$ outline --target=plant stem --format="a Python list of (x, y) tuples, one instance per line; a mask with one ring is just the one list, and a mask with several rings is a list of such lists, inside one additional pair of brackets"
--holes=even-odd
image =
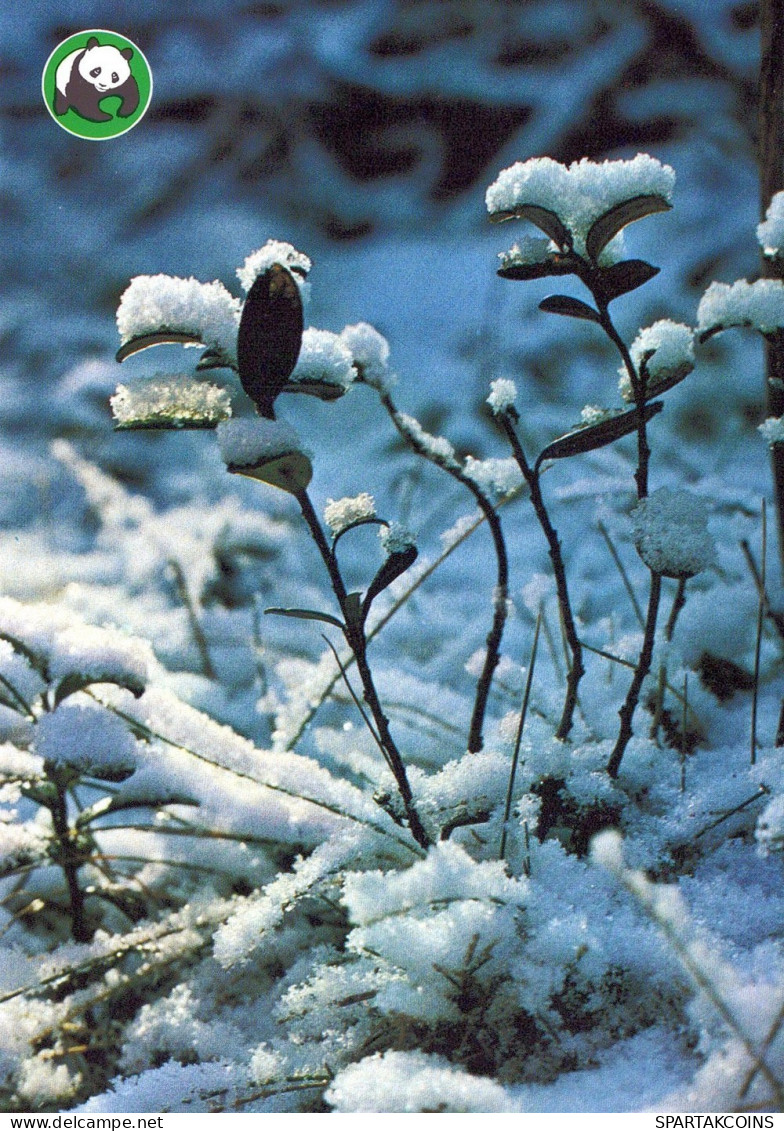
[(511, 446), (516, 461), (529, 487), (531, 500), (539, 523), (547, 541), (556, 584), (556, 589), (564, 632), (571, 657), (567, 678), (566, 694), (561, 717), (555, 736), (563, 741), (572, 729), (574, 712), (577, 704), (579, 683), (585, 670), (583, 659), (582, 645), (578, 635), (572, 610), (565, 567), (559, 537), (551, 521), (541, 491), (539, 473), (532, 468), (528, 461), (516, 431), (511, 411), (507, 410), (498, 417)]
[[(758, 110), (758, 123), (761, 205), (761, 213), (763, 217), (775, 193), (784, 189), (784, 0), (762, 0), (760, 9), (761, 53)], [(778, 382), (784, 377), (784, 334), (778, 332), (766, 341), (766, 373), (767, 415), (777, 417), (784, 415), (784, 390)], [(784, 559), (784, 446), (772, 444), (771, 453), (774, 493), (777, 511), (780, 553)], [(779, 260), (762, 256), (762, 276), (782, 279), (782, 267)]]
[(54, 777), (53, 782), (56, 788), (56, 795), (48, 807), (51, 811), (54, 832), (58, 842), (60, 855), (59, 862), (63, 872), (68, 892), (71, 918), (71, 933), (76, 942), (89, 942), (92, 934), (85, 921), (85, 904), (84, 895), (79, 885), (78, 874), (82, 861), (76, 846), (68, 823), (66, 793), (66, 787)]
[(651, 571), (651, 583), (643, 644), (630, 687), (625, 701), (619, 712), (621, 723), (618, 737), (607, 767), (608, 774), (615, 779), (618, 775), (622, 758), (632, 734), (632, 721), (644, 680), (650, 670), (661, 594), (661, 574)]
[(645, 498), (648, 493), (648, 471), (650, 456), (650, 449), (647, 439), (647, 428), (645, 416), (646, 396), (646, 383), (637, 372), (628, 349), (612, 322), (606, 303), (601, 302), (596, 298), (601, 326), (618, 350), (629, 378), (634, 398), (637, 416), (638, 465), (634, 475), (638, 499)]
[(442, 458), (424, 446), (416, 435), (407, 428), (391, 398), (385, 390), (379, 390), (379, 397), (398, 432), (412, 450), (448, 473), (472, 494), (488, 524), (494, 546), (497, 563), (497, 576), (493, 599), (493, 618), (487, 638), (484, 664), (478, 680), (469, 731), (467, 752), (475, 753), (482, 750), (484, 721), (493, 675), (500, 659), (500, 648), (507, 615), (509, 574), (508, 557), (500, 519), (493, 504), (470, 477), (466, 475), (456, 461)]
[(307, 491), (303, 490), (294, 494), (329, 575), (331, 584), (342, 614), (344, 623), (344, 634), (354, 656), (363, 689), (363, 696), (373, 718), (380, 743), (396, 782), (405, 810), (411, 833), (422, 848), (430, 847), (431, 840), (423, 826), (415, 805), (404, 762), (389, 729), (389, 722), (381, 706), (367, 659), (367, 641), (362, 624), (356, 622), (348, 606), (346, 589), (335, 557), (330, 548)]

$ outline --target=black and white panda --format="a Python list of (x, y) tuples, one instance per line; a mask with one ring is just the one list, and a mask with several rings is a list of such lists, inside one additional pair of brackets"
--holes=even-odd
[(62, 116), (72, 107), (81, 117), (94, 122), (112, 121), (112, 116), (100, 109), (99, 102), (108, 96), (119, 96), (123, 100), (117, 114), (124, 119), (133, 114), (139, 103), (139, 92), (137, 83), (131, 72), (128, 60), (134, 55), (131, 47), (120, 48), (110, 45), (100, 46), (97, 38), (92, 36), (85, 47), (71, 52), (58, 64), (55, 77), (55, 113)]

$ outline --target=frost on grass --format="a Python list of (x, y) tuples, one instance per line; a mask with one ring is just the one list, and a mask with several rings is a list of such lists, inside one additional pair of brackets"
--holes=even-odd
[(192, 278), (185, 279), (161, 274), (153, 276), (138, 276), (133, 278), (121, 298), (117, 313), (117, 326), (123, 345), (135, 338), (165, 330), (194, 335), (203, 345), (215, 348), (231, 358), (235, 355), (241, 305), (218, 280), (207, 284)]
[(758, 225), (756, 231), (758, 241), (766, 257), (774, 257), (779, 256), (784, 248), (784, 192), (777, 192), (772, 198), (766, 213), (765, 220)]
[(742, 279), (730, 284), (713, 282), (701, 299), (698, 310), (698, 329), (701, 333), (718, 331), (730, 327), (751, 327), (764, 334), (771, 333), (784, 325), (784, 283), (776, 279), (760, 279), (752, 283)]
[(157, 428), (212, 427), (231, 416), (231, 403), (228, 391), (210, 383), (196, 381), (184, 376), (169, 376), (161, 374), (149, 379), (138, 381), (131, 387), (120, 384), (110, 402), (113, 416), (119, 428)]
[[(664, 318), (639, 332), (630, 349), (632, 360), (638, 373), (644, 363), (648, 378), (647, 393), (654, 396), (660, 386), (673, 384), (687, 376), (694, 369), (694, 334), (690, 327)], [(625, 366), (619, 369), (620, 375), (619, 390), (624, 400), (633, 401), (633, 395), (630, 378)]]
[(634, 543), (641, 557), (651, 570), (669, 577), (682, 578), (691, 577), (714, 564), (716, 557), (715, 545), (707, 526), (708, 511), (704, 501), (685, 491), (660, 488), (647, 498), (640, 501), (632, 512)]
[(491, 382), (491, 391), (487, 399), (487, 403), (495, 415), (499, 415), (507, 411), (514, 406), (517, 395), (517, 388), (514, 381), (504, 378), (499, 378)]
[(293, 428), (280, 421), (273, 421), (260, 417), (238, 417), (218, 424), (217, 437), (221, 456), (227, 467), (253, 467), (284, 454), (303, 451), (302, 442)]
[(375, 503), (372, 495), (367, 492), (363, 492), (353, 497), (344, 497), (338, 500), (328, 499), (324, 511), (324, 519), (332, 534), (336, 536), (349, 526), (358, 522), (375, 517)]
[(296, 279), (300, 280), (310, 272), (312, 265), (311, 259), (288, 242), (270, 239), (264, 246), (249, 254), (245, 259), (242, 267), (238, 268), (236, 273), (244, 290), (249, 292), (257, 277), (276, 262), (291, 271)]
[(339, 336), (329, 331), (320, 330), (310, 327), (304, 331), (300, 353), (295, 367), (288, 380), (294, 385), (314, 383), (332, 386), (337, 390), (344, 391), (351, 385), (355, 377), (353, 365), (353, 356), (349, 348)]
[(389, 364), (390, 349), (387, 340), (370, 324), (363, 322), (344, 327), (339, 337), (351, 353), (354, 365), (364, 382), (381, 391), (387, 389), (390, 383)]
[(518, 162), (503, 171), (487, 190), (486, 203), (489, 214), (512, 212), (525, 205), (534, 205), (556, 213), (572, 234), (576, 251), (584, 254), (586, 237), (592, 223), (613, 206), (640, 195), (656, 194), (671, 200), (675, 177), (674, 169), (645, 154), (638, 154), (633, 160), (594, 162), (584, 158), (567, 166), (547, 157)]

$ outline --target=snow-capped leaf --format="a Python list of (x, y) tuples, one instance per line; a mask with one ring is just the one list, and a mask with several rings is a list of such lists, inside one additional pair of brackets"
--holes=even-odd
[(647, 194), (634, 197), (612, 207), (596, 220), (589, 229), (586, 239), (586, 249), (590, 258), (595, 261), (603, 249), (617, 233), (630, 223), (655, 213), (670, 210), (671, 206), (665, 198), (658, 194)]
[(413, 545), (408, 545), (402, 550), (390, 554), (380, 568), (367, 590), (362, 607), (363, 618), (367, 616), (374, 599), (412, 565), (417, 557), (417, 548)]
[(541, 301), (538, 308), (544, 312), (551, 313), (597, 322), (601, 322), (600, 315), (591, 306), (581, 300), (564, 295), (552, 295)]
[(244, 390), (265, 417), (274, 419), (274, 402), (294, 369), (300, 351), (304, 327), (302, 301), (299, 287), (289, 271), (276, 262), (257, 277), (245, 301), (239, 327), (237, 343), (238, 372)]

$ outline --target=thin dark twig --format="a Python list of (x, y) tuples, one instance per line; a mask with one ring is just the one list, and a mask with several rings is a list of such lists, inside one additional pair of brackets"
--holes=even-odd
[(192, 635), (201, 659), (202, 672), (207, 678), (216, 679), (216, 674), (211, 659), (205, 634), (192, 597), (181, 564), (174, 558), (170, 558), (168, 564), (172, 571), (178, 594), (187, 613)]
[(331, 651), (335, 659), (350, 696), (358, 710), (366, 726), (380, 750), (386, 762), (389, 766), (389, 758), (382, 742), (359, 699), (349, 681), (345, 667), (342, 663), (335, 647), (326, 635), (322, 633), (322, 637)]
[(509, 573), (508, 556), (501, 523), (495, 507), (476, 482), (466, 475), (456, 460), (443, 457), (426, 446), (417, 435), (408, 428), (387, 391), (379, 390), (380, 400), (401, 437), (413, 451), (449, 474), (472, 494), (488, 525), (493, 542), (497, 565), (496, 585), (493, 595), (493, 614), (491, 626), (486, 639), (485, 657), (482, 670), (478, 679), (467, 744), (468, 752), (477, 752), (482, 749), (484, 722), (493, 676), (500, 659), (500, 648), (507, 616)]
[(499, 859), (503, 860), (505, 855), (507, 834), (507, 827), (511, 812), (514, 785), (518, 764), (521, 743), (532, 685), (542, 619), (541, 610), (537, 618), (531, 651), (525, 688), (516, 734), (506, 799), (499, 852)]
[(579, 684), (584, 672), (582, 645), (578, 634), (572, 609), (565, 566), (558, 534), (550, 518), (541, 490), (539, 472), (530, 465), (516, 431), (515, 424), (517, 413), (511, 406), (498, 417), (509, 442), (515, 459), (528, 485), (532, 504), (538, 521), (547, 541), (555, 582), (562, 623), (570, 655), (566, 692), (561, 717), (556, 732), (556, 739), (566, 739), (572, 729), (574, 713), (577, 705)]
[(766, 614), (776, 629), (780, 637), (784, 640), (784, 615), (772, 608), (766, 591), (762, 584), (761, 575), (747, 539), (742, 539), (740, 543), (741, 549), (758, 592), (763, 596)]
[(650, 669), (654, 645), (657, 619), (661, 593), (661, 574), (651, 570), (651, 583), (643, 644), (633, 678), (625, 701), (619, 712), (621, 723), (618, 737), (607, 767), (608, 774), (613, 778), (617, 777), (625, 750), (632, 735), (632, 721), (643, 683)]
[(763, 497), (761, 516), (761, 557), (759, 594), (757, 618), (752, 695), (750, 738), (750, 764), (754, 765), (756, 761), (758, 700), (761, 653), (762, 632), (764, 616), (767, 557), (767, 523), (766, 502)]
[(390, 731), (389, 721), (384, 713), (367, 659), (367, 640), (364, 630), (364, 624), (353, 616), (343, 578), (306, 490), (299, 490), (295, 495), (306, 523), (327, 570), (333, 590), (343, 617), (343, 629), (346, 640), (354, 656), (363, 689), (363, 695), (374, 721), (379, 740), (385, 750), (387, 761), (395, 779), (406, 813), (411, 834), (421, 847), (426, 848), (432, 843), (417, 811), (404, 762)]
[(669, 642), (671, 641), (679, 615), (685, 605), (685, 591), (687, 578), (681, 577), (678, 581), (677, 589), (666, 625), (664, 631), (665, 639)]

